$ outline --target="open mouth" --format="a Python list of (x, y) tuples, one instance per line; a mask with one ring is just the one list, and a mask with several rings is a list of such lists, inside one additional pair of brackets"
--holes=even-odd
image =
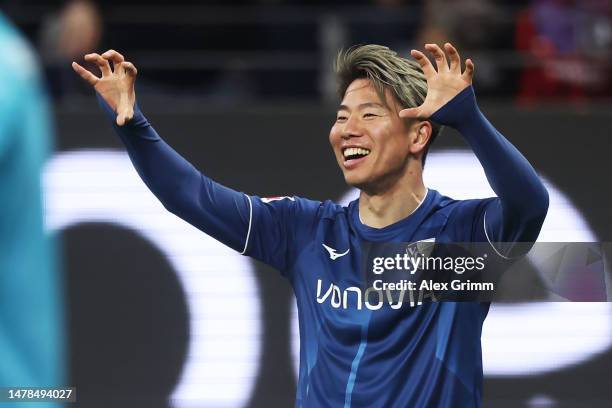
[(370, 154), (370, 150), (369, 149), (361, 148), (350, 147), (348, 148), (343, 149), (342, 153), (344, 158), (346, 162), (349, 162), (353, 160), (357, 160), (365, 157)]

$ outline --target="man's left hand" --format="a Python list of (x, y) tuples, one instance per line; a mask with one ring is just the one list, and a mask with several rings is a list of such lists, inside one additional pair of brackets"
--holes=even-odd
[(465, 69), (463, 73), (461, 71), (461, 60), (458, 52), (449, 42), (444, 45), (446, 53), (436, 44), (426, 44), (425, 49), (429, 51), (434, 57), (436, 64), (436, 69), (432, 64), (428, 58), (421, 52), (417, 50), (412, 50), (411, 54), (417, 61), (420, 65), (425, 75), (428, 87), (428, 91), (423, 104), (417, 107), (404, 109), (399, 112), (399, 116), (403, 118), (410, 118), (427, 119), (434, 113), (452, 99), (463, 90), (472, 84), (474, 72), (474, 65), (470, 58), (465, 61)]

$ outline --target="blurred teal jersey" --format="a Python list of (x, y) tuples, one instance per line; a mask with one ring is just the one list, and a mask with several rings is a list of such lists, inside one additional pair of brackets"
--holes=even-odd
[[(36, 58), (30, 47), (10, 22), (0, 12), (0, 53), (2, 60), (0, 67), (0, 314), (0, 387), (51, 386), (64, 385), (64, 344), (62, 286), (58, 273), (52, 239), (45, 233), (42, 202), (41, 178), (44, 162), (50, 151), (51, 129), (49, 112)], [(33, 405), (40, 408), (46, 404), (38, 403)], [(0, 403), (3, 408), (11, 404)], [(22, 408), (26, 404), (15, 404)]]

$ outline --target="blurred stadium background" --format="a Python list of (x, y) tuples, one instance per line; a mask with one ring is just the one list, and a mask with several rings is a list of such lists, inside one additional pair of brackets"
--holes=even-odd
[[(297, 343), (291, 288), (277, 273), (262, 265), (231, 252), (165, 211), (140, 182), (89, 89), (70, 69), (70, 62), (93, 50), (118, 49), (139, 68), (137, 96), (143, 110), (165, 140), (206, 174), (235, 189), (262, 196), (297, 195), (318, 199), (346, 200), (354, 193), (347, 189), (328, 146), (327, 135), (335, 113), (335, 91), (331, 66), (338, 48), (359, 43), (382, 43), (404, 54), (426, 42), (451, 41), (477, 65), (475, 87), (482, 109), (496, 126), (525, 154), (555, 192), (541, 241), (612, 241), (610, 136), (612, 113), (612, 0), (561, 1), (423, 0), (298, 1), (294, 0), (158, 2), (2, 1), (2, 11), (18, 26), (36, 50), (53, 109), (55, 124), (55, 149), (43, 173), (46, 226), (61, 238), (61, 272), (66, 292), (67, 384), (76, 385), (80, 407), (237, 407), (290, 407), (294, 402)], [(612, 407), (609, 373), (612, 366), (612, 313), (609, 303), (577, 304), (495, 305), (484, 325), (483, 344), (485, 367), (484, 404), (489, 407)], [(486, 179), (459, 136), (450, 131), (436, 141), (425, 175), (430, 186), (456, 198), (487, 195)]]

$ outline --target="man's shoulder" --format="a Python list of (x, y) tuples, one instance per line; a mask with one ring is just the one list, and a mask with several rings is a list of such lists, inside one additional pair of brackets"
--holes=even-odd
[(255, 199), (259, 205), (265, 206), (269, 208), (289, 213), (286, 215), (327, 218), (332, 218), (345, 212), (346, 208), (330, 200), (321, 201), (306, 198), (293, 195), (295, 196), (282, 196), (258, 197), (252, 196), (251, 199)]
[(498, 199), (494, 197), (487, 198), (455, 199), (440, 195), (432, 215), (438, 216), (443, 216), (445, 223), (443, 230), (451, 236), (455, 241), (471, 241), (482, 235), (477, 233), (483, 224), (483, 218), (488, 204)]
[(474, 212), (479, 210), (490, 202), (496, 199), (495, 197), (483, 198), (455, 199), (444, 195), (434, 190), (435, 198), (432, 207), (432, 212), (444, 214), (449, 217), (457, 215), (459, 213)]

